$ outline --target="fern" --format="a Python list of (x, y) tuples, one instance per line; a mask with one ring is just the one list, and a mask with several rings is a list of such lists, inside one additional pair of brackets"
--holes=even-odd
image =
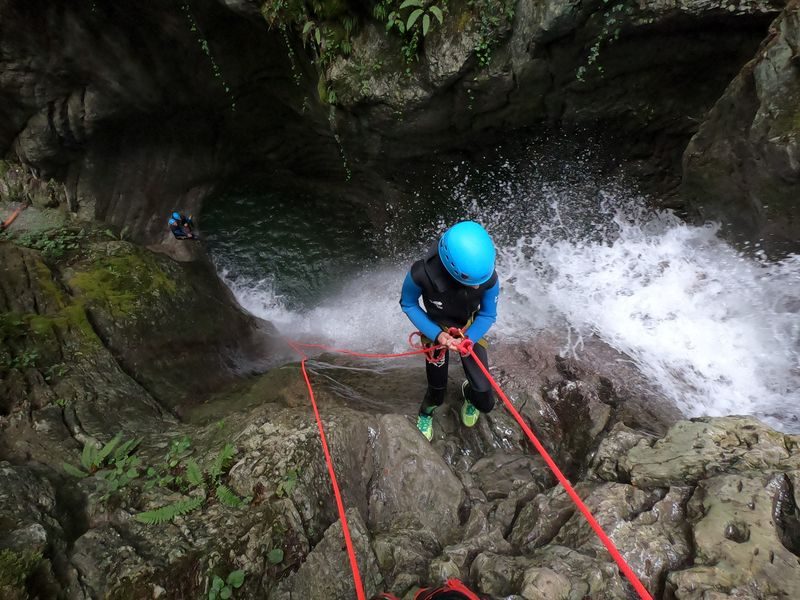
[(89, 474), (81, 470), (68, 463), (63, 463), (63, 467), (66, 473), (70, 475), (75, 477), (84, 478)]
[(213, 462), (210, 473), (214, 479), (218, 479), (224, 472), (227, 466), (236, 453), (236, 448), (227, 442)]
[(134, 518), (139, 522), (152, 525), (157, 525), (171, 521), (177, 517), (191, 512), (199, 508), (204, 503), (205, 498), (201, 497), (198, 497), (176, 502), (157, 509), (136, 514)]
[(114, 453), (114, 457), (115, 461), (119, 461), (130, 455), (133, 451), (137, 448), (141, 441), (141, 439), (130, 439), (118, 447)]
[(116, 447), (122, 439), (122, 433), (118, 434), (104, 446), (97, 454), (95, 458), (95, 463), (99, 466), (111, 453)]
[(187, 463), (186, 477), (189, 483), (194, 486), (198, 486), (202, 484), (204, 480), (202, 471), (197, 463), (193, 460), (189, 460)]
[(240, 508), (244, 503), (242, 499), (241, 499), (225, 485), (220, 484), (216, 488), (216, 495), (220, 502), (225, 505), (234, 508)]
[(81, 457), (81, 464), (87, 472), (93, 472), (96, 462), (97, 450), (93, 443), (89, 442), (85, 442)]

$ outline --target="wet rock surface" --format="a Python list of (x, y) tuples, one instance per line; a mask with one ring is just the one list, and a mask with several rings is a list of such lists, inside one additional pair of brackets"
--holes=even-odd
[[(162, 277), (179, 280), (179, 264), (151, 257), (123, 243), (88, 240), (83, 247), (95, 258), (87, 262), (80, 253), (51, 262), (35, 251), (0, 242), (5, 264), (14, 269), (2, 281), (7, 312), (19, 316), (3, 325), (10, 333), (25, 327), (25, 335), (7, 335), (3, 340), (6, 414), (1, 417), (4, 465), (0, 466), (0, 543), (14, 574), (12, 593), (57, 597), (195, 597), (206, 593), (215, 577), (244, 572), (237, 598), (353, 598), (353, 583), (317, 428), (295, 363), (239, 382), (220, 396), (186, 410), (186, 421), (164, 409), (162, 401), (124, 371), (125, 354), (96, 332), (144, 337), (176, 300)], [(657, 395), (629, 372), (607, 373), (600, 369), (608, 350), (590, 341), (583, 356), (559, 358), (559, 345), (545, 335), (527, 347), (498, 347), (494, 372), (515, 405), (576, 484), (577, 491), (655, 598), (742, 597), (743, 593), (786, 598), (796, 594), (800, 525), (796, 492), (800, 477), (800, 438), (777, 433), (751, 418), (730, 417), (676, 422), (675, 412), (647, 405)], [(375, 375), (329, 355), (319, 355), (312, 376), (365, 587), (411, 597), (417, 588), (457, 576), (492, 597), (545, 598), (628, 598), (630, 589), (598, 540), (501, 404), (470, 430), (460, 425), (456, 382), (436, 415), (434, 442), (428, 444), (414, 426), (415, 402), (382, 403), (421, 375), (417, 362), (400, 365), (376, 387), (367, 384)], [(136, 257), (144, 292), (128, 298), (109, 282), (101, 298), (80, 277), (105, 258)], [(119, 430), (139, 440), (134, 449), (87, 467), (80, 449), (108, 442)], [(41, 339), (73, 355), (68, 372), (45, 374), (53, 358), (44, 353), (25, 368), (22, 359)], [(170, 347), (150, 346), (148, 352), (168, 360)], [(87, 473), (76, 478), (62, 462)], [(190, 302), (184, 310), (191, 316), (201, 309)], [(202, 276), (189, 269), (185, 285)]]
[[(42, 0), (33, 0), (23, 9), (10, 2), (2, 6), (2, 58), (0, 74), (0, 147), (23, 164), (26, 172), (58, 183), (59, 197), (73, 212), (102, 221), (144, 243), (169, 243), (164, 218), (175, 208), (197, 215), (205, 199), (229, 176), (260, 174), (278, 186), (335, 190), (368, 199), (380, 188), (382, 198), (402, 196), (406, 188), (395, 175), (407, 169), (399, 164), (450, 150), (470, 152), (477, 142), (494, 140), (504, 131), (545, 124), (594, 129), (601, 123), (620, 133), (609, 148), (624, 155), (660, 192), (674, 184), (685, 143), (697, 128), (697, 122), (755, 50), (783, 2), (714, 2), (621, 4), (613, 10), (604, 3), (452, 2), (443, 24), (426, 35), (418, 61), (404, 62), (402, 37), (385, 33), (386, 23), (372, 16), (373, 2), (323, 2), (318, 17), (332, 30), (340, 28), (343, 14), (357, 21), (346, 58), (335, 53), (321, 61), (302, 32), (304, 22), (270, 26), (261, 13), (265, 2), (200, 0), (170, 6), (75, 3), (57, 6)], [(347, 184), (354, 171), (365, 189)], [(372, 173), (388, 171), (392, 185)]]
[(696, 217), (720, 221), (729, 237), (740, 242), (756, 243), (771, 256), (781, 257), (790, 252), (798, 252), (800, 235), (800, 159), (798, 105), (800, 98), (800, 78), (797, 67), (800, 24), (800, 2), (789, 2), (781, 16), (772, 23), (767, 36), (753, 59), (745, 65), (717, 102), (686, 149), (683, 160), (684, 164), (683, 193)]
[[(120, 238), (125, 228), (185, 265), (93, 230), (76, 240), (63, 232), (36, 249), (0, 241), (0, 596), (11, 598), (174, 598), (206, 596), (214, 579), (244, 573), (237, 598), (351, 600), (353, 585), (328, 471), (296, 363), (286, 348), (268, 344), (252, 319), (237, 309), (197, 249), (168, 241), (160, 215), (177, 207), (196, 210), (222, 175), (266, 161), (275, 177), (343, 177), (339, 142), (352, 149), (355, 169), (469, 143), (493, 131), (548, 121), (565, 124), (622, 123), (633, 156), (670, 165), (698, 119), (753, 50), (781, 5), (769, 3), (640, 4), (622, 18), (619, 39), (603, 48), (603, 71), (587, 68), (586, 53), (606, 30), (599, 4), (519, 3), (515, 22), (500, 22), (501, 40), (486, 68), (476, 67), (476, 29), (454, 37), (455, 18), (429, 38), (420, 68), (410, 75), (370, 68), (367, 87), (352, 71), (360, 57), (399, 51), (372, 25), (359, 32), (350, 62), (333, 62), (327, 74), (340, 97), (333, 112), (313, 95), (319, 75), (300, 54), (299, 86), (279, 31), (266, 29), (255, 1), (203, 1), (193, 14), (208, 43), (226, 78), (221, 86), (183, 13), (114, 4), (3, 3), (0, 146), (22, 162), (0, 187), (0, 199), (34, 204), (21, 223), (47, 213), (69, 230), (70, 221), (52, 205), (104, 220)], [(493, 373), (654, 597), (679, 599), (800, 597), (800, 437), (781, 434), (748, 417), (684, 419), (618, 353), (593, 339), (578, 353), (544, 334), (528, 343), (497, 348)], [(387, 383), (366, 394), (347, 394), (371, 374), (337, 373), (337, 358), (321, 355), (326, 377), (313, 377), (365, 588), (411, 598), (416, 588), (456, 577), (497, 598), (629, 598), (632, 589), (502, 405), (469, 430), (460, 425), (456, 385), (434, 418), (435, 438), (429, 445), (414, 428), (415, 405)], [(751, 208), (732, 229), (791, 241), (797, 160), (794, 125), (798, 4), (793, 2), (775, 24), (757, 56), (728, 88), (686, 152), (684, 188), (702, 215), (727, 214), (728, 197)], [(391, 372), (403, 386), (421, 375), (417, 364)], [(258, 377), (252, 374), (274, 364), (284, 365)], [(152, 29), (167, 39), (148, 43)]]

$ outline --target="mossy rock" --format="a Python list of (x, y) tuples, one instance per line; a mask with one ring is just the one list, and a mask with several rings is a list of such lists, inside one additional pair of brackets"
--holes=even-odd
[(89, 302), (105, 306), (114, 316), (137, 316), (145, 308), (166, 296), (174, 296), (178, 290), (174, 277), (167, 270), (163, 262), (157, 260), (154, 255), (125, 242), (109, 243), (102, 246), (111, 247), (112, 255), (99, 256), (90, 262), (84, 264), (85, 270), (77, 271), (69, 281), (77, 295)]
[(0, 596), (6, 600), (24, 599), (28, 597), (26, 589), (26, 582), (41, 562), (42, 556), (40, 552), (30, 550), (16, 551), (9, 549), (0, 550)]

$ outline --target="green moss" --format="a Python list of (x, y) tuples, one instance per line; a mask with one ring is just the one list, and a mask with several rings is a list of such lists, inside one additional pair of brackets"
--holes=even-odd
[(53, 305), (59, 308), (63, 308), (68, 304), (65, 293), (56, 285), (51, 271), (43, 261), (36, 261), (35, 268), (39, 289), (46, 295)]
[(15, 592), (24, 592), (24, 586), (26, 581), (37, 567), (42, 559), (42, 553), (31, 550), (26, 550), (19, 552), (8, 549), (0, 551), (0, 591), (9, 594)]
[(17, 313), (9, 313), (0, 313), (0, 338), (5, 339), (11, 339), (21, 337), (25, 335), (25, 322), (23, 316)]
[(134, 315), (150, 299), (156, 299), (164, 295), (172, 296), (177, 293), (176, 283), (161, 267), (153, 257), (141, 252), (133, 252), (120, 256), (105, 257), (93, 262), (90, 269), (75, 274), (70, 282), (87, 301), (100, 303), (108, 307), (113, 314)]
[(800, 133), (800, 96), (797, 102), (791, 101), (786, 103), (786, 109), (779, 112), (774, 119), (772, 129), (782, 134), (796, 134)]

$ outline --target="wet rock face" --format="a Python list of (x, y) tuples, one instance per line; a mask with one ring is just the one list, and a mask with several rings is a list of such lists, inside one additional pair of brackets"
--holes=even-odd
[(325, 177), (331, 167), (338, 176), (342, 169), (332, 137), (315, 133), (316, 122), (326, 123), (326, 114), (299, 116), (305, 93), (292, 82), (289, 55), (284, 41), (259, 18), (247, 18), (214, 0), (136, 6), (105, 2), (59, 3), (36, 0), (21, 5), (5, 2), (0, 8), (0, 115), (0, 150), (13, 153), (33, 173), (45, 179), (55, 177), (65, 185), (69, 209), (127, 230), (139, 241), (153, 242), (164, 238), (167, 214), (177, 209), (196, 214), (204, 197), (233, 165), (244, 168), (254, 158), (262, 169), (296, 172), (299, 176), (305, 167), (295, 159), (299, 148), (316, 175)]
[(800, 3), (790, 3), (770, 27), (769, 33), (753, 60), (747, 63), (716, 104), (687, 148), (684, 157), (683, 193), (697, 218), (720, 220), (728, 237), (741, 242), (757, 242), (773, 257), (800, 250), (800, 158), (798, 106), (800, 102), (800, 77), (798, 73), (797, 48), (800, 43)]
[[(148, 375), (133, 349), (113, 339), (141, 339), (151, 357), (179, 364), (158, 332), (142, 333), (170, 320), (177, 306), (199, 327), (203, 308), (187, 292), (203, 275), (120, 241), (90, 238), (80, 250), (54, 261), (8, 242), (0, 243), (1, 292), (0, 387), (4, 394), (0, 456), (14, 462), (0, 463), (0, 589), (5, 597), (198, 597), (207, 594), (211, 581), (240, 569), (247, 574), (237, 598), (353, 600), (352, 577), (319, 436), (296, 363), (233, 387), (224, 398), (175, 419), (134, 376)], [(800, 549), (800, 437), (781, 434), (748, 417), (704, 418), (670, 424), (671, 411), (625, 407), (651, 401), (628, 370), (605, 374), (597, 368), (604, 349), (586, 344), (586, 359), (558, 359), (544, 338), (527, 348), (498, 349), (495, 373), (515, 405), (575, 483), (576, 490), (654, 598), (796, 597)], [(499, 597), (544, 598), (627, 598), (631, 591), (600, 542), (501, 405), (468, 430), (459, 423), (457, 386), (436, 413), (434, 443), (425, 442), (412, 421), (417, 402), (398, 401), (391, 380), (349, 396), (340, 382), (311, 373), (366, 592), (386, 590), (410, 599), (416, 588), (458, 576), (483, 593)], [(136, 478), (112, 489), (113, 469), (102, 467), (84, 477), (67, 476), (62, 463), (81, 464), (81, 448), (110, 440), (119, 430), (138, 439)], [(203, 503), (156, 525), (142, 523), (142, 512), (162, 509), (190, 497)], [(337, 380), (337, 365), (355, 387), (364, 371), (331, 361), (325, 374)], [(408, 380), (399, 372), (394, 385), (408, 392)], [(52, 368), (69, 355), (69, 371)], [(172, 454), (185, 438), (188, 455)], [(237, 330), (232, 316), (224, 321), (229, 332)], [(229, 460), (221, 460), (221, 448), (229, 448)], [(190, 458), (196, 468), (190, 486)]]
[[(349, 169), (363, 174), (400, 168), (399, 162), (454, 148), (468, 148), (496, 132), (543, 123), (593, 127), (605, 123), (617, 131), (628, 156), (651, 164), (653, 156), (671, 171), (696, 122), (759, 43), (777, 6), (769, 2), (618, 5), (626, 10), (614, 11), (604, 3), (516, 2), (514, 17), (500, 8), (491, 32), (492, 46), (480, 65), (474, 50), (486, 41), (482, 16), (468, 3), (454, 1), (442, 27), (435, 27), (425, 40), (423, 54), (407, 76), (399, 37), (385, 34), (385, 24), (369, 17), (373, 3), (350, 3), (362, 18), (350, 58), (333, 61), (323, 78), (292, 27), (285, 38), (278, 27), (268, 28), (260, 13), (263, 3), (243, 0), (196, 0), (176, 4), (61, 3), (33, 0), (22, 6), (8, 1), (0, 7), (0, 114), (0, 149), (14, 154), (34, 175), (64, 183), (69, 209), (130, 231), (137, 240), (153, 243), (165, 239), (164, 217), (175, 208), (198, 214), (204, 198), (228, 175), (266, 174), (277, 185), (344, 181), (346, 173), (336, 135), (343, 142)], [(336, 92), (338, 109), (331, 114), (324, 99), (326, 86)], [(659, 180), (659, 170), (642, 173)]]
[[(328, 73), (340, 104), (359, 119), (339, 119), (345, 140), (357, 140), (366, 147), (403, 158), (458, 145), (491, 133), (545, 122), (590, 129), (600, 124), (605, 137), (612, 130), (620, 136), (615, 150), (651, 166), (638, 173), (652, 181), (664, 177), (664, 171), (678, 172), (682, 150), (697, 127), (696, 120), (709, 108), (764, 37), (769, 21), (782, 8), (783, 2), (757, 2), (734, 6), (724, 2), (657, 3), (576, 3), (554, 2), (513, 2), (513, 20), (497, 7), (496, 40), (487, 51), (488, 65), (479, 66), (474, 49), (486, 39), (473, 8), (454, 2), (442, 28), (435, 28), (425, 40), (425, 52), (408, 77), (401, 70), (373, 68), (376, 62), (397, 64), (400, 44), (385, 35), (381, 24), (370, 23), (356, 36), (352, 58), (335, 61)], [(651, 165), (660, 162), (661, 175)]]

